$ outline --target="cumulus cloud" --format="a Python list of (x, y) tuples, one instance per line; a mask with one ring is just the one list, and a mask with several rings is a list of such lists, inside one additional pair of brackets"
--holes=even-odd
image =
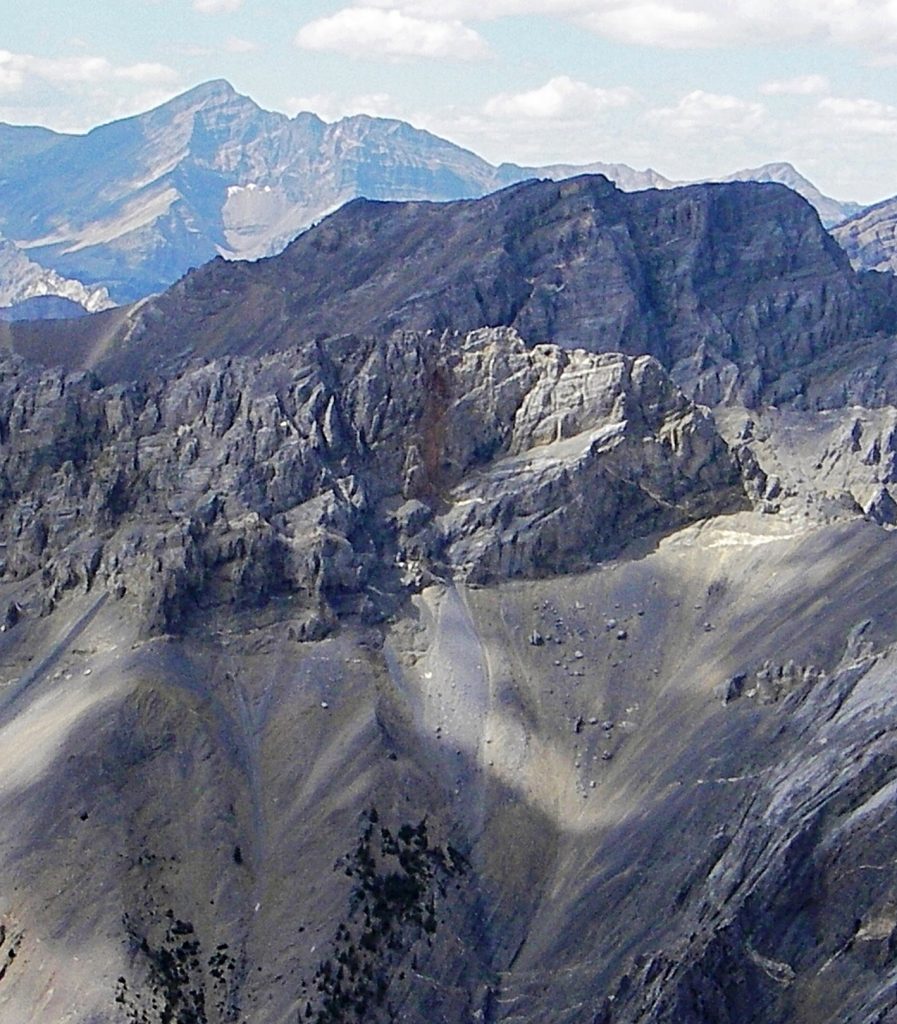
[(650, 122), (659, 127), (678, 135), (721, 133), (732, 135), (755, 131), (761, 127), (764, 121), (765, 109), (762, 104), (747, 101), (734, 96), (695, 90), (682, 97), (675, 106), (654, 109), (647, 115)]
[(478, 60), (490, 55), (486, 42), (477, 32), (457, 20), (421, 18), (398, 10), (366, 6), (345, 8), (332, 15), (312, 21), (301, 28), (295, 38), (296, 45), (303, 49), (335, 52), (355, 57), (370, 56), (385, 56), (392, 59), (415, 58)]
[(490, 20), (507, 16), (539, 14), (565, 19), (581, 25), (598, 35), (637, 45), (673, 48), (712, 47), (767, 42), (817, 41), (858, 47), (877, 55), (891, 53), (897, 56), (897, 3), (891, 0), (730, 0), (725, 5), (716, 0), (492, 0), (488, 4), (478, 0), (368, 0), (369, 6), (396, 10), (414, 17), (453, 18), (465, 21)]
[(28, 76), (52, 83), (100, 83), (106, 81), (127, 81), (140, 84), (162, 84), (174, 82), (178, 77), (174, 69), (160, 63), (142, 62), (130, 65), (115, 66), (105, 57), (81, 56), (58, 58), (46, 58), (0, 50), (0, 88), (10, 91), (20, 89)]
[(765, 95), (784, 95), (807, 96), (825, 93), (829, 91), (829, 83), (827, 77), (817, 74), (809, 74), (781, 80), (771, 81), (763, 84), (760, 88), (760, 92)]
[(608, 109), (627, 105), (632, 100), (632, 90), (625, 88), (605, 89), (594, 87), (566, 76), (557, 76), (539, 88), (515, 94), (500, 94), (489, 99), (485, 105), (484, 112), (488, 117), (509, 119), (566, 120), (588, 118), (601, 113)]
[(897, 135), (897, 106), (866, 98), (849, 98), (829, 97), (820, 100), (817, 106), (817, 112), (834, 123), (832, 127), (839, 132), (863, 135)]
[(242, 6), (243, 0), (193, 0), (193, 9), (199, 13), (205, 14), (233, 13)]
[(626, 43), (668, 48), (701, 47), (713, 44), (719, 40), (720, 21), (715, 13), (698, 9), (689, 9), (666, 3), (652, 3), (621, 4), (598, 12), (584, 14), (581, 20), (586, 27), (597, 34), (610, 37)]

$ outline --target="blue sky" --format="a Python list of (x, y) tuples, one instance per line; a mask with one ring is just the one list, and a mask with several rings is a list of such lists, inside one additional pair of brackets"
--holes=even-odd
[(264, 107), (292, 114), (307, 108), (330, 120), (357, 112), (399, 117), (465, 145), (491, 160), (530, 163), (620, 161), (682, 179), (714, 176), (776, 160), (788, 160), (831, 196), (868, 203), (897, 193), (897, 0), (576, 0), (360, 0), (356, 4), (311, 0), (91, 0), (89, 7), (59, 0), (38, 0), (30, 15), (8, 4), (0, 37), (0, 120), (76, 131), (149, 108), (197, 83), (221, 76)]

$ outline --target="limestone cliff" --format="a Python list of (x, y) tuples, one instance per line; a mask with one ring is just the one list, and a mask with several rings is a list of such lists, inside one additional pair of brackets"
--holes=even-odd
[(166, 383), (101, 386), (89, 374), (35, 373), (15, 359), (4, 364), (0, 401), (5, 579), (28, 581), (34, 595), (19, 602), (44, 615), (67, 589), (100, 586), (139, 599), (150, 629), (172, 629), (201, 607), (234, 604), (255, 607), (277, 596), (294, 596), (319, 633), (342, 608), (355, 607), (382, 618), (391, 605), (372, 596), (378, 585), (401, 602), (401, 586), (444, 578), (502, 579), (565, 572), (611, 553), (638, 536), (739, 504), (739, 473), (710, 419), (682, 396), (653, 359), (525, 347), (512, 331), (498, 328), (465, 335), (399, 333), (382, 342), (348, 338), (271, 356), (214, 361)]

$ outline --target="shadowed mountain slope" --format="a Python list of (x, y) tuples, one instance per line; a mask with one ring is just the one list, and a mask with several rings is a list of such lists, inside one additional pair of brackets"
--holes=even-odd
[[(306, 338), (351, 334), (383, 336), (397, 329), (466, 331), (481, 326), (513, 326), (529, 343), (552, 342), (566, 347), (654, 355), (690, 393), (709, 404), (736, 397), (751, 404), (777, 387), (784, 398), (841, 403), (845, 399), (838, 374), (827, 395), (812, 394), (807, 368), (816, 360), (828, 368), (867, 339), (878, 354), (897, 325), (897, 284), (889, 276), (856, 274), (809, 205), (783, 186), (746, 183), (695, 186), (664, 192), (622, 193), (601, 176), (566, 181), (524, 183), (482, 199), (446, 204), (353, 202), (299, 238), (280, 256), (252, 265), (217, 261), (192, 273), (165, 294), (138, 307), (116, 333), (88, 346), (60, 338), (58, 352), (84, 350), (69, 365), (89, 366), (108, 379), (176, 367), (187, 359), (288, 349)], [(15, 332), (14, 344), (21, 352), (38, 351), (42, 327)]]

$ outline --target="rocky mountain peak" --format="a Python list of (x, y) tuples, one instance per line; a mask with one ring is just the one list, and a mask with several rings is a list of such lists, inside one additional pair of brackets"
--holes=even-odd
[(170, 116), (176, 116), (184, 111), (218, 107), (235, 104), (241, 106), (250, 103), (255, 110), (260, 110), (248, 97), (238, 93), (226, 79), (213, 79), (197, 85), (148, 112), (148, 115), (138, 115), (138, 117), (151, 115), (160, 120)]
[(839, 201), (825, 195), (789, 162), (780, 161), (766, 164), (758, 167), (741, 170), (722, 179), (726, 181), (740, 181), (778, 182), (795, 191), (809, 202), (817, 211), (824, 225), (830, 228), (860, 210), (859, 204)]

